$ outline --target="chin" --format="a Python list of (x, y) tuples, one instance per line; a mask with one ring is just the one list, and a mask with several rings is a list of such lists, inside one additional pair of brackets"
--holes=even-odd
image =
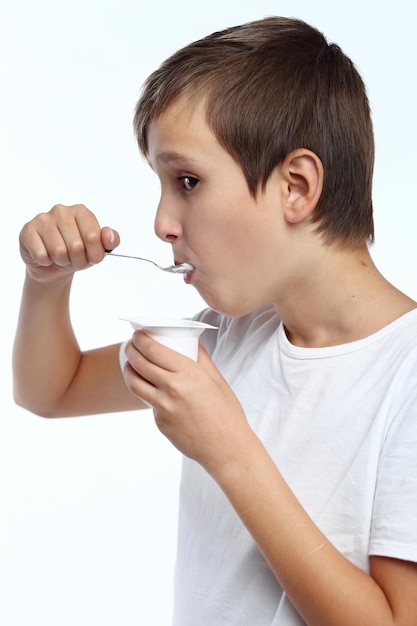
[(252, 312), (259, 307), (255, 304), (247, 301), (243, 302), (241, 298), (234, 298), (226, 297), (222, 298), (221, 296), (212, 294), (203, 293), (199, 291), (200, 295), (211, 309), (225, 317), (234, 318), (241, 317)]
[(260, 291), (254, 285), (252, 290), (245, 280), (216, 275), (215, 277), (201, 276), (196, 273), (192, 285), (198, 292), (209, 308), (221, 315), (232, 318), (241, 317), (250, 313), (265, 304), (265, 293)]

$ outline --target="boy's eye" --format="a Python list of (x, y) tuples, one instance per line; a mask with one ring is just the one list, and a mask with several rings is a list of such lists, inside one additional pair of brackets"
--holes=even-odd
[(186, 191), (192, 191), (197, 185), (199, 181), (196, 177), (190, 176), (182, 176), (177, 179), (181, 181), (183, 186)]

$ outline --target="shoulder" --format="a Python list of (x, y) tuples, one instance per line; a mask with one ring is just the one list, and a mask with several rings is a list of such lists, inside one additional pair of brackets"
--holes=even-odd
[(417, 372), (415, 365), (417, 358), (417, 309), (415, 309), (397, 319), (377, 334), (381, 336), (386, 346), (386, 353), (388, 357), (397, 361), (398, 365), (403, 362), (405, 366), (410, 363), (416, 374)]

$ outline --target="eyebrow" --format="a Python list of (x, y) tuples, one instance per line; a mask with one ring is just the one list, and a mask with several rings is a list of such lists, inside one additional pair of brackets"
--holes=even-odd
[(182, 162), (193, 163), (197, 161), (194, 159), (177, 152), (168, 151), (164, 151), (157, 154), (157, 159), (162, 161), (165, 163), (170, 164), (174, 162)]

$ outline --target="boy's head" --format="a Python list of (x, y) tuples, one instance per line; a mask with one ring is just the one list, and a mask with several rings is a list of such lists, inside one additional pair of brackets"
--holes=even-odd
[(207, 122), (221, 144), (242, 167), (251, 193), (255, 196), (265, 185), (272, 171), (293, 150), (305, 147), (317, 154), (324, 166), (324, 182), (322, 194), (312, 217), (326, 241), (340, 240), (348, 245), (357, 246), (373, 240), (372, 185), (374, 145), (369, 106), (363, 81), (352, 63), (336, 44), (329, 44), (319, 31), (300, 20), (272, 17), (217, 32), (185, 47), (170, 57), (147, 80), (136, 108), (134, 126), (141, 152), (147, 156), (147, 127), (176, 99), (186, 96), (191, 102), (204, 100), (206, 104)]

